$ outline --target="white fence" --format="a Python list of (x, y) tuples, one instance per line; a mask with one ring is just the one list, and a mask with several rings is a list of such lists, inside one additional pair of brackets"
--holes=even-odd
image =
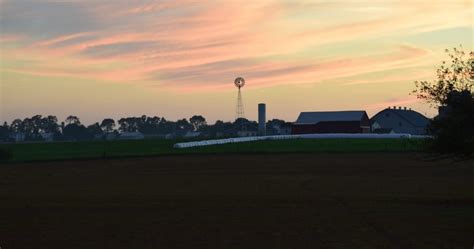
[(300, 135), (287, 135), (267, 136), (245, 137), (209, 140), (189, 142), (179, 143), (175, 144), (173, 148), (186, 148), (206, 146), (223, 144), (232, 143), (236, 143), (256, 141), (265, 140), (277, 140), (300, 139), (365, 139), (418, 139), (431, 138), (431, 136), (422, 136), (406, 134), (304, 134)]

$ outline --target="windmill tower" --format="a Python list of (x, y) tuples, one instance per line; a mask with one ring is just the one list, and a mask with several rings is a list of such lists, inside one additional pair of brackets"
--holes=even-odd
[(245, 118), (244, 110), (241, 92), (241, 88), (245, 85), (245, 82), (244, 78), (240, 77), (237, 77), (234, 82), (234, 84), (238, 89), (238, 94), (236, 110), (236, 117), (235, 115), (236, 120), (240, 118)]

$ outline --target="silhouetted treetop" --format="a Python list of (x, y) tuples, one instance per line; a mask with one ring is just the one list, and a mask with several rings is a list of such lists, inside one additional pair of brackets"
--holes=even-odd
[(420, 99), (424, 100), (433, 105), (443, 105), (447, 104), (448, 94), (453, 91), (457, 91), (461, 92), (465, 90), (472, 92), (474, 81), (474, 52), (466, 53), (460, 45), (460, 48), (455, 48), (451, 51), (447, 49), (444, 51), (449, 55), (450, 60), (442, 62), (441, 66), (436, 70), (437, 78), (434, 82), (426, 81), (415, 81), (416, 88), (412, 93), (416, 95)]
[(72, 124), (81, 124), (81, 123), (78, 117), (76, 116), (71, 116), (73, 115), (69, 116), (68, 116), (65, 121), (66, 126), (67, 125)]
[(196, 131), (200, 130), (201, 129), (206, 126), (207, 126), (207, 124), (206, 120), (203, 116), (199, 115), (195, 115), (191, 117), (190, 120), (189, 120), (193, 127), (193, 130)]
[(111, 133), (114, 129), (115, 125), (115, 121), (114, 120), (110, 118), (106, 118), (101, 122), (100, 126), (103, 131), (107, 133)]

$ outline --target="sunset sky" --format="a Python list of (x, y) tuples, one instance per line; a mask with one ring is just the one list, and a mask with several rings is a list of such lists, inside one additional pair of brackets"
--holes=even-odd
[(62, 121), (69, 114), (78, 115), (86, 125), (109, 117), (116, 119), (120, 117), (144, 115), (165, 117), (169, 119), (188, 118), (194, 114), (202, 114), (212, 123), (217, 119), (230, 120), (234, 118), (237, 93), (232, 81), (238, 76), (243, 76), (248, 84), (242, 88), (246, 117), (255, 120), (258, 102), (267, 103), (268, 118), (281, 118), (293, 122), (301, 111), (346, 110), (367, 110), (370, 116), (389, 106), (408, 106), (432, 117), (436, 110), (408, 95), (414, 87), (413, 80), (434, 80), (436, 66), (447, 57), (443, 49), (463, 45), (466, 50), (473, 50), (474, 13), (471, 0), (414, 0), (406, 1), (376, 0), (352, 1), (346, 0), (193, 0), (0, 0), (0, 65), (1, 99), (0, 120), (10, 122), (15, 118), (23, 118), (37, 114), (54, 114)]

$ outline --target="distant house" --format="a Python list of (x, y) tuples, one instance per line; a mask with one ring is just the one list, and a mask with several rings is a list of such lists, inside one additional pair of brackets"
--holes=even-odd
[(364, 111), (336, 111), (332, 112), (302, 112), (299, 116), (297, 120), (292, 126), (292, 134), (303, 134), (326, 133), (370, 133), (370, 121), (366, 112)]
[(137, 140), (144, 139), (144, 135), (140, 132), (123, 132), (119, 134), (118, 139), (123, 140)]
[(404, 133), (414, 135), (424, 135), (428, 134), (428, 126), (431, 120), (419, 113), (410, 109), (400, 107), (398, 108), (389, 108), (385, 109), (373, 116), (371, 120), (373, 132), (380, 133), (376, 131), (391, 131), (394, 133)]

